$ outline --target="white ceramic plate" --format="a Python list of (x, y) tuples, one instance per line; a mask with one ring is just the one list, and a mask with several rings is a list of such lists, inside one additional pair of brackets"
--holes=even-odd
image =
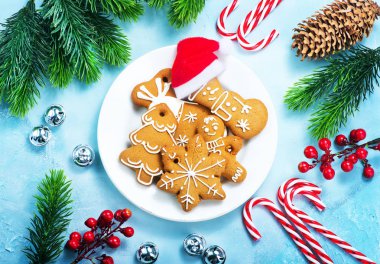
[(246, 98), (258, 98), (266, 104), (269, 114), (267, 126), (262, 133), (253, 139), (249, 140), (239, 154), (238, 159), (248, 171), (247, 179), (242, 184), (225, 183), (223, 187), (227, 195), (226, 199), (222, 201), (203, 201), (190, 212), (186, 213), (182, 209), (175, 196), (160, 190), (154, 185), (147, 187), (140, 184), (136, 181), (135, 173), (130, 169), (120, 163), (118, 159), (119, 154), (129, 143), (129, 133), (141, 126), (141, 116), (147, 109), (135, 107), (131, 100), (131, 91), (135, 85), (149, 79), (162, 69), (171, 67), (174, 59), (176, 50), (175, 45), (155, 50), (139, 58), (132, 63), (120, 74), (111, 87), (103, 102), (98, 122), (98, 147), (102, 162), (107, 173), (113, 183), (124, 196), (138, 207), (153, 215), (168, 220), (184, 222), (192, 222), (208, 220), (221, 216), (237, 208), (253, 195), (266, 178), (270, 169), (275, 155), (277, 142), (277, 121), (274, 106), (265, 88), (253, 71), (232, 56), (226, 57), (223, 62), (227, 68), (219, 77), (221, 84), (226, 88), (237, 92)]

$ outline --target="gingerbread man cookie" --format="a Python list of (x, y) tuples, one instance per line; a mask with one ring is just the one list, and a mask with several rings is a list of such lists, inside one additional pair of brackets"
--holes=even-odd
[(166, 173), (163, 174), (157, 184), (158, 188), (167, 192), (175, 194), (184, 211), (188, 212), (198, 205), (201, 199), (209, 199), (220, 200), (225, 199), (226, 195), (223, 189), (220, 180), (221, 173), (225, 170), (225, 159), (217, 153), (208, 153), (206, 143), (200, 135), (195, 135), (189, 142), (186, 148), (181, 146), (172, 146), (164, 147), (162, 151), (162, 159)]
[(223, 121), (218, 117), (214, 115), (206, 116), (206, 117), (198, 122), (199, 129), (198, 132), (203, 138), (206, 142), (207, 148), (210, 153), (216, 153), (224, 157), (226, 161), (226, 166), (225, 170), (222, 174), (227, 180), (235, 182), (242, 182), (245, 178), (247, 174), (246, 170), (236, 159), (237, 154), (243, 146), (243, 141), (240, 137), (234, 136), (224, 136), (225, 127)]
[(266, 106), (258, 99), (245, 99), (235, 92), (224, 90), (220, 83), (217, 79), (213, 79), (208, 83), (189, 97), (189, 100), (196, 102), (210, 109), (212, 113), (220, 117), (233, 134), (244, 139), (249, 139), (260, 133), (264, 128), (267, 122), (268, 114)]
[(146, 151), (143, 145), (135, 145), (137, 146), (132, 146), (126, 149), (120, 154), (119, 158), (122, 163), (128, 167), (136, 171), (136, 175), (138, 182), (144, 185), (151, 185), (155, 178), (157, 178), (162, 175), (163, 171), (162, 170), (163, 166), (161, 160), (161, 154), (152, 154)]

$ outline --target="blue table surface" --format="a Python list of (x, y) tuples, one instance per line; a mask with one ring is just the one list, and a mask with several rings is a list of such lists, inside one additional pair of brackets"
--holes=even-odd
[[(269, 214), (263, 210), (257, 210), (253, 217), (263, 236), (259, 242), (253, 242), (249, 237), (241, 221), (241, 207), (230, 213), (215, 220), (199, 223), (174, 223), (159, 219), (142, 211), (125, 199), (112, 184), (102, 166), (99, 157), (91, 167), (81, 168), (74, 165), (71, 159), (72, 149), (79, 143), (89, 144), (97, 150), (97, 119), (103, 99), (114, 80), (123, 69), (105, 66), (100, 82), (87, 86), (75, 81), (67, 89), (61, 90), (48, 86), (41, 90), (41, 98), (35, 108), (23, 119), (12, 117), (3, 106), (0, 111), (0, 263), (28, 263), (21, 250), (26, 244), (27, 227), (35, 209), (35, 202), (32, 196), (36, 193), (36, 186), (50, 168), (63, 168), (72, 181), (74, 204), (74, 215), (68, 231), (85, 231), (83, 221), (90, 216), (96, 217), (103, 209), (131, 208), (134, 214), (129, 223), (137, 230), (133, 238), (123, 241), (121, 248), (111, 253), (117, 263), (136, 263), (134, 255), (137, 248), (143, 241), (153, 241), (159, 246), (160, 252), (158, 263), (201, 263), (200, 259), (187, 256), (182, 250), (182, 241), (187, 234), (195, 232), (204, 235), (208, 243), (223, 246), (228, 256), (227, 263), (304, 263), (304, 258), (286, 234)], [(291, 177), (299, 176), (309, 179), (323, 188), (322, 198), (328, 208), (321, 213), (301, 199), (296, 203), (307, 212), (376, 261), (380, 261), (380, 189), (380, 174), (370, 182), (362, 179), (360, 166), (350, 173), (345, 174), (339, 170), (334, 181), (325, 181), (317, 169), (304, 176), (297, 173), (297, 163), (303, 159), (303, 148), (307, 145), (316, 143), (306, 132), (310, 112), (296, 113), (287, 110), (283, 102), (283, 96), (287, 88), (302, 76), (309, 73), (322, 62), (301, 61), (290, 48), (292, 30), (298, 23), (331, 1), (307, 1), (285, 0), (255, 31), (249, 38), (258, 40), (274, 28), (280, 30), (281, 36), (264, 51), (257, 53), (247, 53), (235, 45), (231, 53), (250, 66), (265, 84), (274, 103), (278, 117), (279, 131), (278, 151), (272, 168), (265, 182), (255, 195), (267, 197), (274, 200), (277, 189), (282, 182)], [(165, 12), (147, 8), (144, 16), (136, 23), (120, 23), (130, 40), (133, 49), (132, 60), (156, 48), (174, 44), (186, 37), (199, 35), (219, 39), (214, 26), (219, 13), (228, 1), (207, 0), (206, 7), (196, 23), (178, 31), (169, 26)], [(32, 127), (43, 123), (42, 113), (52, 103), (62, 104), (67, 112), (67, 119), (61, 127), (53, 129), (54, 137), (46, 147), (34, 148), (28, 141), (28, 134)], [(379, 137), (380, 111), (380, 92), (378, 87), (341, 132), (348, 133), (351, 128), (367, 128), (369, 138)], [(319, 235), (318, 239), (336, 263), (356, 263), (351, 257)], [(26, 3), (26, 0), (2, 0), (0, 4), (0, 21), (2, 22)], [(229, 28), (235, 28), (254, 3), (250, 1), (242, 1), (241, 5), (228, 21)], [(373, 34), (362, 43), (372, 48), (380, 46), (380, 23), (376, 22)], [(380, 173), (380, 155), (372, 153), (370, 158), (378, 174)], [(75, 254), (65, 251), (57, 263), (67, 263), (74, 258)]]

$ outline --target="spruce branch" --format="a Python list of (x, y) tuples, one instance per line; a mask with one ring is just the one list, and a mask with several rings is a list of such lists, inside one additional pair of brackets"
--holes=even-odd
[(72, 205), (71, 194), (71, 181), (68, 181), (62, 170), (51, 170), (50, 175), (46, 175), (37, 188), (40, 194), (35, 196), (36, 202), (37, 212), (31, 220), (31, 225), (28, 229), (29, 233), (29, 237), (27, 239), (31, 245), (24, 248), (23, 251), (31, 264), (42, 264), (54, 262), (58, 258), (62, 251), (62, 245), (65, 239), (64, 235), (70, 222), (69, 216), (70, 217), (72, 213), (71, 203)]
[(126, 63), (130, 60), (130, 46), (128, 40), (118, 25), (114, 24), (112, 20), (103, 15), (95, 13), (88, 12), (86, 13), (87, 21), (91, 24), (95, 31), (93, 37), (98, 45), (100, 50), (101, 57), (109, 64), (116, 66), (120, 66)]
[[(44, 0), (41, 7), (41, 11), (44, 19), (51, 25), (52, 34), (57, 34), (58, 36), (57, 40), (60, 48), (64, 51), (64, 55), (68, 56), (70, 71), (75, 72), (76, 77), (80, 80), (89, 83), (99, 80), (101, 74), (100, 69), (102, 65), (98, 53), (98, 47), (96, 43), (91, 37), (93, 34), (93, 28), (88, 23), (85, 18), (85, 12), (81, 7), (79, 0)], [(67, 73), (61, 72), (62, 77)]]
[(144, 12), (144, 8), (140, 2), (135, 0), (82, 0), (86, 7), (92, 11), (90, 12), (96, 13), (103, 12), (107, 14), (112, 14), (124, 21), (136, 21)]
[(328, 64), (310, 75), (303, 78), (286, 92), (285, 98), (285, 102), (290, 110), (303, 110), (308, 108), (313, 105), (317, 99), (321, 99), (321, 103), (316, 108), (311, 117), (309, 129), (312, 135), (316, 138), (328, 137), (332, 136), (338, 132), (339, 128), (347, 123), (349, 117), (354, 115), (360, 105), (374, 90), (374, 86), (379, 84), (378, 78), (380, 78), (380, 47), (376, 49), (372, 49), (362, 46), (356, 46), (349, 51), (340, 53), (335, 57), (327, 60)]
[(172, 0), (170, 6), (170, 8), (168, 16), (170, 24), (177, 28), (180, 28), (192, 22), (195, 22), (199, 14), (203, 9), (205, 5), (205, 0)]
[(36, 10), (34, 2), (31, 0), (27, 2), (26, 6), (6, 20), (5, 24), (1, 24), (4, 28), (0, 33), (0, 101), (8, 103), (10, 111), (13, 115), (22, 117), (35, 105), (36, 101), (40, 94), (37, 85), (43, 85), (45, 80), (43, 80), (46, 70), (44, 66), (49, 53), (47, 41), (47, 35), (43, 26), (42, 19)]
[(154, 8), (158, 9), (162, 8), (165, 4), (169, 2), (169, 0), (147, 0), (149, 6)]

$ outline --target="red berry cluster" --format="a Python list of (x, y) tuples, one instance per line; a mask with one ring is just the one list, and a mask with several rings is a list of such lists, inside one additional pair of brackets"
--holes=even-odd
[(78, 252), (77, 258), (72, 263), (78, 263), (84, 259), (89, 260), (93, 263), (96, 260), (103, 264), (114, 264), (113, 258), (104, 254), (96, 257), (92, 256), (96, 253), (96, 249), (101, 247), (103, 249), (106, 245), (109, 247), (114, 249), (119, 247), (121, 243), (120, 238), (114, 234), (119, 232), (126, 237), (132, 237), (134, 234), (134, 229), (131, 227), (121, 227), (132, 215), (132, 212), (128, 209), (119, 209), (114, 213), (110, 210), (104, 210), (100, 215), (98, 219), (93, 218), (89, 218), (85, 221), (85, 225), (91, 229), (83, 234), (83, 236), (78, 232), (72, 232), (66, 245), (70, 249)]
[(305, 173), (314, 168), (320, 163), (320, 169), (325, 179), (330, 180), (334, 178), (335, 172), (331, 165), (335, 160), (343, 158), (341, 165), (341, 169), (345, 172), (351, 172), (359, 160), (364, 167), (363, 172), (363, 176), (367, 178), (371, 178), (374, 176), (375, 172), (367, 160), (368, 153), (367, 149), (371, 149), (380, 151), (380, 138), (364, 143), (358, 143), (366, 138), (366, 131), (363, 129), (355, 129), (350, 132), (349, 138), (341, 134), (335, 137), (335, 144), (339, 147), (343, 147), (344, 149), (336, 153), (332, 153), (331, 148), (332, 142), (327, 138), (320, 139), (318, 143), (319, 149), (324, 152), (320, 157), (317, 149), (313, 146), (307, 146), (304, 151), (305, 157), (313, 160), (311, 165), (305, 161), (299, 162), (298, 168), (301, 173)]

